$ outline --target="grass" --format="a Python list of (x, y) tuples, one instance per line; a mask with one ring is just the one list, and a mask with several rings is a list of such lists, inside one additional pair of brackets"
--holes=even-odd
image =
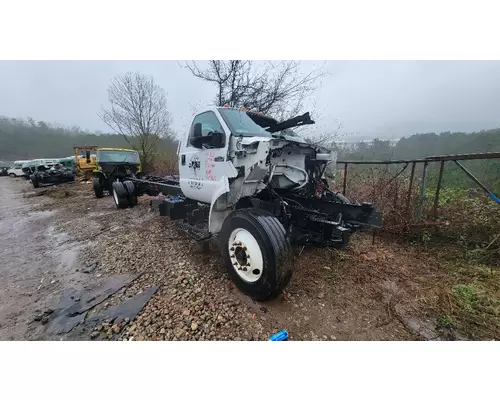
[(459, 284), (452, 287), (452, 292), (461, 308), (465, 311), (471, 313), (478, 309), (478, 301), (484, 294), (480, 288), (473, 284)]
[(498, 277), (487, 275), (483, 272), (481, 272), (483, 268), (476, 268), (472, 267), (469, 271), (462, 270), (462, 278), (475, 272), (476, 278), (471, 282), (466, 284), (460, 283), (452, 286), (451, 291), (453, 298), (456, 303), (457, 307), (453, 317), (456, 322), (457, 329), (472, 339), (487, 340), (495, 339), (496, 340), (500, 339), (500, 293), (498, 285)]
[(449, 315), (444, 314), (439, 316), (438, 316), (436, 320), (436, 331), (442, 335), (446, 335), (453, 331), (457, 327), (457, 323), (454, 317)]

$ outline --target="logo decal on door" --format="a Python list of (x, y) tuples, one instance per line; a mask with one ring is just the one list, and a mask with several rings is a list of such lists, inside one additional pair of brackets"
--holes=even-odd
[(193, 176), (197, 176), (197, 171), (200, 169), (201, 165), (199, 157), (197, 155), (193, 155), (190, 159), (188, 166), (192, 170), (193, 174)]

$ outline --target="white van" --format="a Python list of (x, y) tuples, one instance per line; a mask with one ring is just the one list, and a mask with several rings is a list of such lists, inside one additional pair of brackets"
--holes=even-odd
[(13, 167), (8, 170), (7, 173), (9, 177), (13, 178), (18, 177), (22, 177), (24, 174), (22, 170), (22, 168), (23, 164), (31, 160), (16, 160), (18, 161), (14, 161), (14, 163)]
[(22, 168), (34, 166), (41, 165), (51, 166), (57, 164), (57, 159), (33, 159), (31, 160), (18, 160), (14, 162), (14, 167), (7, 171), (8, 175), (12, 178), (17, 177), (23, 177), (28, 178), (25, 170), (24, 172)]

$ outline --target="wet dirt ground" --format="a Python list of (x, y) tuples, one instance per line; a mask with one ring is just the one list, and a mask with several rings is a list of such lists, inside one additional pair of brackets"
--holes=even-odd
[(35, 211), (34, 205), (45, 205), (50, 199), (41, 197), (29, 198), (24, 197), (29, 188), (26, 182), (3, 177), (0, 181), (0, 191), (2, 199), (0, 208), (0, 340), (21, 340), (38, 339), (44, 337), (41, 327), (32, 324), (33, 315), (51, 306), (56, 300), (62, 288), (69, 284), (80, 287), (84, 284), (85, 278), (75, 274), (74, 267), (79, 247), (79, 243), (61, 244), (65, 237), (64, 233), (55, 233), (52, 223), (56, 211)]
[[(418, 255), (417, 251), (396, 245), (383, 243), (381, 238), (374, 246), (370, 235), (355, 234), (348, 249), (342, 251), (312, 248), (297, 249), (296, 267), (291, 283), (283, 294), (271, 302), (257, 303), (241, 294), (228, 279), (215, 245), (208, 254), (201, 253), (194, 242), (176, 232), (168, 221), (149, 208), (147, 197), (141, 197), (137, 207), (117, 211), (110, 196), (95, 200), (90, 184), (78, 182), (55, 188), (34, 189), (25, 181), (0, 177), (0, 189), (3, 199), (0, 205), (0, 340), (31, 340), (42, 339), (59, 340), (65, 337), (47, 333), (44, 325), (33, 319), (42, 311), (54, 308), (63, 290), (69, 287), (88, 293), (101, 280), (114, 274), (132, 273), (140, 276), (129, 286), (121, 290), (97, 307), (95, 312), (141, 293), (154, 286), (159, 288), (137, 318), (120, 324), (111, 322), (100, 324), (92, 330), (73, 335), (72, 339), (117, 340), (264, 340), (277, 331), (287, 328), (291, 340), (403, 340), (436, 339), (432, 319), (412, 308), (412, 301), (425, 285), (410, 273), (409, 269), (427, 270), (431, 275), (435, 267), (431, 261)], [(82, 272), (90, 265), (98, 266), (90, 273)]]

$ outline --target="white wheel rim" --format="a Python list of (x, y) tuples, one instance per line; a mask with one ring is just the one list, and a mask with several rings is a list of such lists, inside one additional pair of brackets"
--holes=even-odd
[(118, 205), (119, 204), (118, 199), (118, 197), (115, 189), (113, 188), (112, 190), (113, 196), (115, 203), (116, 204)]
[(263, 259), (262, 252), (258, 243), (254, 236), (249, 232), (242, 228), (236, 228), (230, 235), (228, 243), (229, 254), (232, 265), (239, 277), (243, 280), (250, 283), (256, 282), (262, 275), (263, 271)]

